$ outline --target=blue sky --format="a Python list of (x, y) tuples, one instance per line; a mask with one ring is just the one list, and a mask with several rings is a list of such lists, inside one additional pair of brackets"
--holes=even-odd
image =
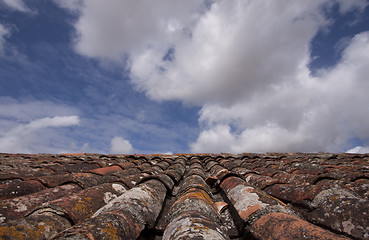
[(44, 152), (154, 153), (213, 152), (315, 152), (320, 151), (343, 152), (369, 152), (369, 106), (369, 81), (369, 0), (262, 1), (258, 0), (181, 1), (163, 0), (154, 1), (88, 0), (0, 0), (0, 152), (40, 153)]

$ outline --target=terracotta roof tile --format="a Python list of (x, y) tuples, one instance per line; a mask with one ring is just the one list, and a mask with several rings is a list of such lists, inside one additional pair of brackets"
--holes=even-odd
[(43, 211), (46, 209), (61, 212), (65, 215), (75, 224), (80, 222), (87, 218), (91, 217), (98, 209), (102, 207), (110, 201), (125, 192), (126, 188), (122, 184), (116, 183), (105, 183), (92, 187), (82, 190), (74, 194), (69, 195), (56, 200), (51, 201), (44, 204), (37, 209), (37, 211)]
[(274, 213), (265, 214), (253, 224), (250, 227), (250, 231), (253, 235), (259, 239), (312, 239), (329, 240), (333, 240), (348, 239), (345, 237), (339, 236), (331, 232), (325, 230), (317, 226), (307, 222), (293, 215), (284, 213), (276, 212), (272, 212)]
[(121, 167), (123, 169), (127, 169), (132, 168), (137, 166), (137, 165), (131, 162), (121, 162), (116, 164)]
[(45, 189), (46, 187), (42, 185), (39, 181), (32, 180), (28, 180), (26, 181), (7, 183), (0, 185), (0, 200), (11, 198), (12, 198), (25, 195), (40, 191)]
[(149, 180), (145, 182), (121, 195), (116, 199), (99, 209), (94, 215), (94, 216), (81, 224), (76, 225), (59, 234), (55, 239), (63, 239), (67, 238), (71, 239), (90, 239), (90, 235), (95, 239), (136, 239), (144, 228), (146, 224), (150, 227), (154, 226), (157, 217), (161, 211), (161, 207), (165, 198), (166, 189), (160, 181), (154, 180)]
[(0, 203), (0, 214), (2, 217), (0, 222), (5, 222), (25, 217), (28, 213), (32, 212), (35, 208), (40, 206), (42, 204), (65, 196), (71, 194), (73, 194), (81, 190), (81, 187), (75, 184), (67, 184), (65, 185), (58, 186), (54, 188), (50, 188), (31, 194), (23, 196), (10, 199), (4, 200)]
[(106, 167), (94, 169), (89, 171), (91, 173), (97, 174), (100, 175), (111, 175), (113, 173), (120, 172), (124, 171), (123, 170), (120, 166), (116, 165), (112, 166)]
[[(200, 175), (193, 175), (188, 178), (189, 180), (184, 182), (177, 199), (171, 207), (167, 216), (169, 223), (164, 232), (163, 239), (230, 239), (220, 226), (221, 222), (220, 215), (220, 211), (217, 205), (213, 201), (210, 196), (204, 180)], [(194, 163), (190, 166), (193, 167)], [(208, 191), (204, 191), (205, 188)]]
[(151, 239), (348, 239), (369, 239), (369, 154), (293, 153), (240, 154), (188, 154), (166, 155), (103, 155), (86, 153), (57, 155), (49, 154), (0, 154), (0, 239)]

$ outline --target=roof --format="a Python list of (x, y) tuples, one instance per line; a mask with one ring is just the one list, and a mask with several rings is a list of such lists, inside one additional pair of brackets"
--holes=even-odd
[(0, 239), (223, 239), (369, 239), (369, 201), (369, 155), (318, 153), (311, 154), (299, 153), (269, 153), (263, 154), (142, 155), (52, 154), (25, 155), (21, 154), (0, 154)]

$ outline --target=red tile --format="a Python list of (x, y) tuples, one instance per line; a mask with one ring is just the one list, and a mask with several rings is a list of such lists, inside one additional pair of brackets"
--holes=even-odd
[(60, 211), (67, 215), (74, 223), (78, 223), (82, 221), (87, 218), (91, 217), (97, 210), (106, 204), (111, 200), (115, 198), (125, 192), (126, 190), (124, 186), (120, 184), (114, 183), (106, 183), (85, 189), (75, 194), (64, 197), (47, 203), (39, 209), (53, 209), (56, 211)]
[(168, 226), (164, 231), (163, 240), (171, 240), (194, 239), (205, 239), (224, 240), (228, 240), (230, 239), (225, 232), (221, 229), (219, 225), (212, 221), (202, 216), (196, 212), (189, 213), (184, 213), (175, 218)]
[(248, 221), (251, 215), (258, 211), (268, 208), (272, 206), (280, 205), (284, 205), (283, 203), (259, 190), (246, 184), (246, 183), (243, 179), (236, 177), (228, 177), (222, 182), (220, 186), (225, 193), (227, 197), (231, 202), (236, 210), (238, 214), (244, 221)]
[[(341, 239), (343, 235), (356, 239), (369, 239), (366, 231), (369, 227), (367, 221), (369, 191), (368, 180), (369, 154), (294, 153), (238, 154), (179, 154), (167, 156), (158, 154), (146, 155), (119, 155), (83, 154), (71, 155), (33, 154), (0, 154), (0, 193), (8, 199), (0, 201), (0, 221), (5, 222), (0, 225), (0, 239), (16, 239), (29, 238), (34, 239), (51, 238), (58, 233), (58, 238), (87, 239), (121, 239), (158, 240), (163, 238), (176, 239), (188, 238), (227, 239)], [(128, 191), (120, 196), (107, 186), (112, 184)], [(10, 194), (18, 186), (22, 191), (16, 194)]]
[(369, 226), (369, 201), (365, 199), (359, 198), (356, 194), (345, 189), (335, 188), (331, 188), (320, 193), (316, 196), (313, 202), (314, 210), (305, 213), (304, 216), (311, 221), (319, 224), (319, 225), (354, 238), (361, 239), (369, 238), (368, 234)]
[(46, 189), (35, 193), (24, 196), (18, 197), (12, 199), (4, 200), (0, 203), (0, 222), (6, 222), (17, 219), (25, 217), (26, 214), (30, 213), (37, 207), (38, 207), (44, 203), (63, 197), (66, 195), (73, 194), (81, 190), (79, 186), (75, 184), (68, 184), (52, 188)]
[(287, 214), (283, 213), (271, 213), (263, 216), (250, 226), (250, 230), (256, 238), (261, 239), (278, 239), (282, 240), (299, 239), (309, 239), (330, 240), (334, 240), (347, 239), (347, 238), (340, 236), (307, 222), (300, 219), (292, 215)]
[(100, 175), (111, 175), (113, 173), (122, 171), (122, 168), (116, 165), (114, 166), (106, 167), (102, 168), (98, 168), (93, 170), (90, 170), (89, 172)]
[(136, 167), (137, 165), (131, 162), (125, 162), (123, 163), (118, 163), (116, 164), (122, 168), (122, 169), (126, 169)]
[(32, 180), (28, 180), (26, 181), (16, 182), (5, 184), (0, 185), (0, 200), (12, 198), (29, 194), (40, 191), (46, 188), (46, 187), (42, 185), (39, 181)]
[(166, 193), (166, 189), (160, 181), (154, 180), (149, 180), (130, 190), (123, 194), (114, 201), (111, 202), (95, 213), (94, 217), (83, 223), (78, 225), (76, 225), (57, 236), (56, 239), (63, 239), (66, 237), (77, 239), (84, 237), (95, 239), (136, 239), (140, 234), (146, 225), (153, 227), (155, 223), (156, 219), (160, 212)]
[(170, 221), (164, 232), (163, 239), (183, 239), (187, 238), (194, 239), (230, 239), (227, 235), (220, 227), (220, 209), (224, 208), (223, 204), (215, 205), (208, 193), (201, 189), (197, 188), (191, 188), (180, 195), (169, 211), (168, 216), (168, 221)]
[(66, 219), (53, 212), (46, 212), (46, 213), (39, 215), (36, 214), (27, 218), (28, 219), (21, 222), (17, 221), (12, 221), (8, 223), (0, 225), (0, 239), (8, 240), (31, 239), (50, 239), (63, 230), (71, 226), (70, 222)]

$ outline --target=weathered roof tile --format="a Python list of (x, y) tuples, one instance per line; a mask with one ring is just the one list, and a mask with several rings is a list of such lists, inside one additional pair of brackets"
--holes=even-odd
[(220, 211), (216, 205), (215, 205), (210, 196), (207, 192), (203, 190), (204, 180), (199, 176), (195, 177), (187, 184), (193, 188), (191, 188), (182, 192), (172, 206), (168, 214), (168, 219), (169, 223), (164, 232), (163, 239), (208, 239), (230, 239), (220, 226)]
[(18, 219), (25, 217), (29, 213), (42, 204), (62, 197), (66, 195), (73, 194), (82, 189), (78, 185), (74, 184), (67, 184), (65, 185), (58, 186), (54, 188), (50, 188), (31, 194), (23, 196), (10, 199), (4, 200), (0, 203), (0, 216), (2, 216), (0, 219), (0, 223)]
[(59, 234), (55, 239), (90, 239), (89, 235), (96, 239), (136, 239), (147, 224), (153, 228), (157, 217), (161, 211), (161, 207), (165, 198), (166, 189), (160, 181), (154, 180), (149, 180), (136, 187), (129, 190), (97, 211), (94, 216), (81, 224), (76, 225), (69, 229)]
[(249, 228), (251, 233), (258, 239), (309, 239), (332, 240), (339, 240), (348, 239), (345, 237), (339, 236), (333, 233), (323, 229), (317, 226), (307, 222), (295, 216), (289, 214), (277, 212), (273, 212), (268, 214), (264, 215), (253, 224)]
[(91, 217), (98, 209), (102, 207), (110, 201), (125, 192), (126, 190), (124, 186), (118, 183), (106, 183), (79, 191), (78, 193), (72, 194), (56, 200), (48, 202), (38, 208), (38, 212), (41, 209), (52, 209), (59, 212), (62, 212), (75, 224), (80, 222), (87, 218)]
[(369, 154), (294, 153), (236, 154), (118, 155), (85, 154), (48, 154), (0, 154), (0, 239), (138, 239), (142, 240), (179, 239), (331, 239), (369, 239), (368, 213), (369, 199)]
[(42, 185), (39, 181), (33, 180), (26, 180), (28, 181), (23, 181), (17, 182), (7, 183), (0, 185), (0, 200), (12, 198), (29, 194), (40, 191), (45, 189), (46, 187)]
[(100, 175), (110, 175), (117, 172), (121, 172), (123, 171), (121, 167), (117, 165), (112, 166), (106, 167), (94, 169), (89, 171), (91, 173), (97, 174)]

